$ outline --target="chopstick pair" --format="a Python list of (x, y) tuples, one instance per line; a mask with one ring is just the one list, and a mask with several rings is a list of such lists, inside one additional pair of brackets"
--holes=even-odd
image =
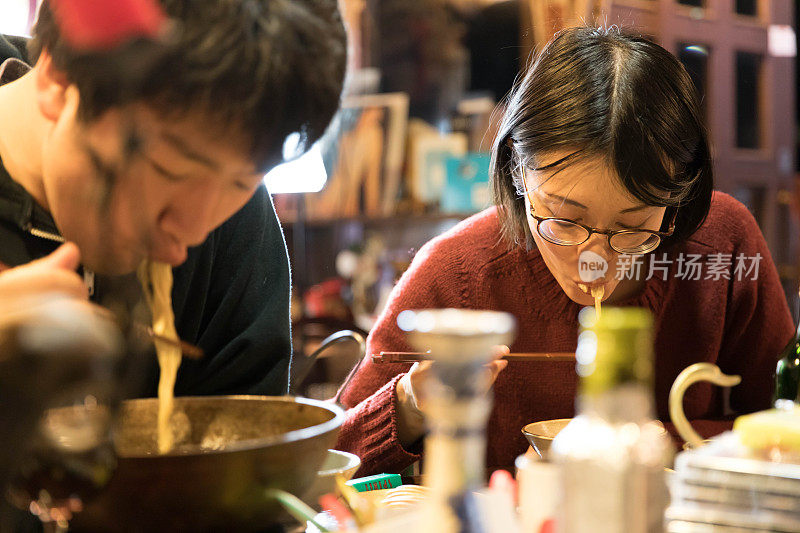
[[(371, 355), (372, 362), (376, 364), (403, 363), (412, 363), (434, 359), (429, 352), (379, 352), (381, 353)], [(512, 361), (575, 361), (575, 354), (572, 352), (543, 352), (535, 353), (510, 353), (501, 357), (501, 359)]]

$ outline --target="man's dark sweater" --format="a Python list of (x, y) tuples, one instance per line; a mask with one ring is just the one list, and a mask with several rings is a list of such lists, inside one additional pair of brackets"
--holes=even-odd
[(10, 41), (9, 39), (2, 35), (0, 35), (0, 64), (6, 59), (12, 57), (20, 60), (24, 60), (24, 58), (21, 50), (17, 49)]
[[(268, 192), (261, 186), (250, 201), (235, 215), (209, 235), (202, 245), (189, 250), (187, 262), (174, 270), (173, 303), (178, 334), (183, 340), (200, 346), (207, 355), (200, 361), (184, 360), (180, 368), (175, 390), (177, 395), (244, 394), (278, 395), (287, 393), (291, 353), (289, 304), (290, 282), (288, 258), (284, 238)], [(60, 233), (52, 218), (7, 172), (0, 161), (0, 263), (13, 267), (44, 256), (57, 248)], [(115, 297), (108, 291), (121, 285), (117, 280), (96, 278), (93, 300), (100, 302)], [(25, 71), (24, 63), (11, 60), (0, 71), (0, 84), (10, 81)], [(145, 395), (155, 395), (158, 371), (155, 356), (147, 371)], [(46, 238), (50, 233), (57, 238)]]

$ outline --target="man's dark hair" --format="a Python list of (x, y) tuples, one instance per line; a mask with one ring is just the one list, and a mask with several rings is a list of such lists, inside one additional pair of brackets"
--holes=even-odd
[[(43, 48), (49, 52), (56, 67), (65, 73), (68, 81), (76, 85), (81, 95), (79, 117), (89, 122), (109, 109), (132, 100), (144, 102), (159, 112), (171, 116), (200, 111), (225, 126), (234, 125), (253, 141), (251, 153), (257, 168), (265, 170), (281, 160), (284, 141), (290, 134), (300, 133), (302, 145), (309, 146), (321, 136), (339, 105), (346, 62), (346, 41), (344, 28), (335, 0), (161, 0), (162, 8), (175, 24), (174, 32), (163, 47), (156, 70), (137, 86), (134, 94), (107, 89), (108, 70), (90, 67), (97, 62), (87, 64), (86, 55), (71, 48), (62, 37), (52, 12), (45, 0), (40, 10), (30, 47), (31, 56), (36, 58)], [(126, 65), (117, 65), (121, 72)]]
[(687, 238), (699, 228), (709, 211), (713, 186), (713, 176), (709, 145), (696, 90), (690, 77), (677, 58), (658, 45), (644, 38), (623, 32), (615, 27), (607, 29), (582, 27), (562, 31), (540, 52), (533, 65), (515, 87), (508, 100), (506, 112), (493, 148), (491, 177), (495, 203), (499, 206), (504, 235), (512, 244), (526, 241), (531, 244), (524, 206), (520, 166), (535, 170), (548, 152), (565, 151), (572, 154), (560, 164), (570, 164), (581, 158), (602, 157), (615, 170), (624, 189), (647, 205), (668, 207), (663, 223), (668, 224), (677, 209), (674, 235), (664, 240), (667, 245)]

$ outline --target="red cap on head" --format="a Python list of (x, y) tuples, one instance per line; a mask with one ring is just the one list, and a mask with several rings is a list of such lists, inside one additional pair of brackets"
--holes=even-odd
[(74, 48), (89, 51), (101, 51), (113, 48), (127, 41), (139, 37), (156, 38), (166, 18), (161, 8), (155, 0), (51, 0), (54, 15), (65, 40)]

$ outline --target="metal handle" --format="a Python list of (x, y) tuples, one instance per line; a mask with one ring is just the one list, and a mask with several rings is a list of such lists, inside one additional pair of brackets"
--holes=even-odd
[[(293, 382), (298, 384), (302, 382), (308, 374), (321, 353), (333, 346), (343, 341), (350, 340), (354, 341), (358, 344), (359, 350), (359, 357), (358, 362), (348, 375), (346, 379), (340, 388), (340, 391), (348, 384), (359, 367), (366, 354), (366, 340), (360, 333), (350, 330), (343, 330), (334, 333), (324, 339), (319, 347), (307, 357), (304, 363), (305, 367), (292, 378)], [(333, 399), (338, 403), (339, 394)]]
[(719, 386), (731, 387), (741, 383), (741, 377), (723, 374), (719, 367), (711, 363), (696, 363), (683, 370), (674, 381), (669, 394), (669, 411), (671, 419), (679, 435), (693, 448), (702, 446), (703, 438), (693, 429), (686, 416), (683, 407), (683, 399), (685, 391), (693, 384), (700, 381), (708, 381)]

